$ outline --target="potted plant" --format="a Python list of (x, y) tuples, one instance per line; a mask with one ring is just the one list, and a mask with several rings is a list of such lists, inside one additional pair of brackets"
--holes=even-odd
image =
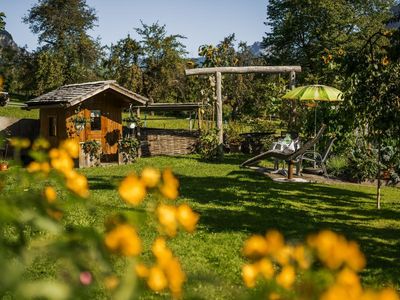
[(83, 142), (81, 145), (83, 151), (86, 157), (86, 166), (96, 166), (100, 165), (101, 151), (101, 145), (98, 141), (94, 140), (88, 140), (90, 141)]
[(133, 129), (141, 125), (140, 117), (132, 115), (122, 120), (126, 122), (128, 128)]
[(140, 146), (140, 144), (139, 140), (135, 137), (128, 136), (121, 139), (118, 143), (118, 147), (120, 156), (120, 160), (125, 163), (129, 163), (133, 162), (136, 158), (138, 154), (138, 150)]
[(0, 160), (0, 171), (4, 171), (8, 170), (8, 162), (4, 160)]

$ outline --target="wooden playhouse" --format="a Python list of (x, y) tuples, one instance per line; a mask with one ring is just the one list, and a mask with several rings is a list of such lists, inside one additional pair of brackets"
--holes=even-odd
[[(114, 81), (100, 81), (78, 84), (66, 85), (29, 101), (26, 103), (28, 109), (40, 109), (40, 132), (41, 136), (49, 140), (51, 146), (56, 147), (63, 140), (69, 138), (73, 138), (82, 143), (89, 141), (97, 141), (101, 146), (102, 155), (101, 158), (103, 162), (118, 162), (118, 142), (122, 135), (123, 130), (122, 119), (122, 111), (132, 105), (143, 105), (147, 103), (148, 99), (142, 96), (132, 92), (120, 86)], [(84, 160), (80, 159), (79, 166), (84, 166)]]

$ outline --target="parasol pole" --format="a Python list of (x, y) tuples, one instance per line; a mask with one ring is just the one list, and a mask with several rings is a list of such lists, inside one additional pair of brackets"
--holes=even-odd
[[(316, 129), (317, 113), (317, 105), (315, 105), (314, 112), (314, 138), (316, 135)], [(314, 170), (316, 167), (316, 163), (315, 159), (316, 159), (315, 155), (316, 151), (316, 143), (314, 143), (314, 151), (313, 156), (314, 160), (313, 165)]]

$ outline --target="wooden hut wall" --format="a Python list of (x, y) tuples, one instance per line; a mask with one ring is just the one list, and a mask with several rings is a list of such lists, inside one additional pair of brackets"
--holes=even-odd
[(64, 108), (41, 108), (40, 111), (40, 135), (45, 138), (49, 141), (52, 147), (57, 147), (60, 141), (64, 140), (68, 137), (66, 127), (65, 118), (66, 114)]
[[(101, 126), (100, 130), (92, 130), (90, 124), (87, 124), (84, 130), (82, 130), (77, 138), (81, 142), (95, 140), (101, 143), (103, 153), (102, 158), (106, 161), (117, 161), (118, 141), (122, 136), (122, 114), (121, 101), (117, 96), (112, 93), (105, 92), (97, 95), (86, 101), (81, 106), (80, 115), (85, 117), (87, 120), (91, 120), (91, 112), (98, 109), (101, 113)], [(66, 121), (68, 132), (70, 137), (77, 137), (74, 126), (73, 119), (78, 106), (75, 106), (68, 109), (66, 115)]]

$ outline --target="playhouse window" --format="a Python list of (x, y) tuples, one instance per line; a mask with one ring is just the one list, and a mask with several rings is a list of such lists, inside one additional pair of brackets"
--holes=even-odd
[(54, 137), (57, 136), (57, 124), (56, 117), (54, 116), (49, 116), (48, 121), (49, 121), (48, 126), (49, 124), (49, 135), (50, 137)]
[(101, 111), (99, 110), (92, 110), (90, 114), (91, 121), (90, 126), (91, 124), (91, 130), (101, 130)]

